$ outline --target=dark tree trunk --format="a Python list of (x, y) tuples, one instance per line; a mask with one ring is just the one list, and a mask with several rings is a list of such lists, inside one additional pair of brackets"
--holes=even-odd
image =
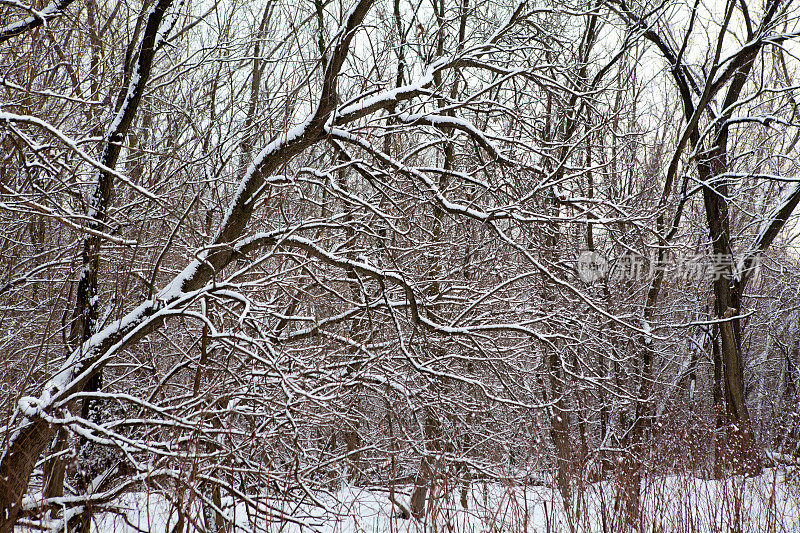
[(734, 275), (735, 263), (730, 243), (730, 219), (727, 200), (729, 192), (727, 181), (718, 177), (723, 173), (726, 166), (724, 150), (718, 145), (698, 166), (700, 178), (706, 185), (703, 189), (703, 197), (712, 249), (711, 271), (713, 276), (712, 285), (715, 300), (714, 307), (714, 318), (718, 320), (719, 344), (719, 365), (715, 365), (715, 371), (722, 375), (720, 391), (724, 407), (718, 420), (720, 444), (716, 459), (715, 471), (719, 474), (729, 471), (740, 473), (757, 474), (761, 471), (761, 455), (758, 451), (745, 399), (744, 374), (743, 368), (740, 315), (742, 310), (742, 282)]

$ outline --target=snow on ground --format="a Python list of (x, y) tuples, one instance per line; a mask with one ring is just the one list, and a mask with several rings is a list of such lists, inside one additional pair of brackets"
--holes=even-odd
[[(459, 532), (472, 533), (517, 532), (545, 533), (571, 530), (559, 493), (546, 487), (513, 485), (509, 483), (475, 483), (468, 494), (468, 510), (460, 505), (460, 486), (456, 488), (431, 506), (425, 519), (421, 521), (399, 518), (399, 508), (391, 504), (388, 490), (346, 487), (333, 494), (318, 497), (328, 510), (307, 503), (297, 504), (270, 502), (286, 515), (286, 519), (269, 522), (260, 519), (253, 523), (243, 504), (225, 507), (226, 514), (237, 526), (237, 531), (349, 533), (373, 533)], [(758, 478), (737, 478), (721, 481), (679, 476), (655, 478), (644, 482), (642, 503), (645, 531), (728, 532), (800, 532), (800, 470), (770, 469)], [(97, 516), (91, 530), (99, 533), (148, 531), (171, 532), (177, 521), (177, 514), (167, 498), (159, 494), (133, 493), (121, 499), (118, 512)], [(606, 481), (574, 489), (576, 495), (581, 494), (581, 503), (574, 506), (572, 524), (576, 531), (607, 532), (626, 531), (619, 507), (614, 508), (619, 485)], [(411, 487), (404, 487), (397, 492), (397, 500), (407, 505)], [(188, 519), (184, 532), (197, 531)]]

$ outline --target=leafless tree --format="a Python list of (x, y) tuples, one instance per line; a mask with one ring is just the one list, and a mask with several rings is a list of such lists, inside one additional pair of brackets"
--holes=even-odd
[[(797, 454), (797, 422), (768, 407), (763, 388), (781, 382), (783, 406), (796, 402), (798, 357), (791, 283), (771, 272), (756, 274), (756, 264), (796, 267), (787, 246), (800, 188), (796, 186), (795, 61), (784, 45), (795, 37), (792, 3), (769, 0), (764, 6), (607, 2), (571, 4), (457, 0), (324, 2), (104, 3), (3, 4), (0, 33), (2, 160), (0, 167), (2, 337), (5, 369), (3, 454), (0, 460), (0, 531), (22, 524), (83, 531), (126, 492), (157, 490), (172, 500), (177, 527), (223, 531), (243, 508), (251, 521), (296, 520), (279, 502), (310, 500), (344, 482), (388, 486), (400, 514), (422, 519), (441, 496), (458, 484), (466, 507), (469, 483), (506, 477), (554, 484), (575, 529), (580, 519), (582, 482), (619, 479), (618, 502), (632, 524), (638, 521), (641, 478), (662, 468), (654, 451), (669, 438), (660, 421), (681, 409), (714, 420), (716, 429), (697, 438), (711, 448), (716, 475), (761, 470), (764, 448)], [(688, 282), (669, 268), (678, 253), (709, 257), (714, 275)], [(609, 267), (587, 279), (576, 260), (581, 249), (602, 255)], [(624, 261), (648, 257), (647, 267)], [(690, 468), (708, 467), (696, 456)]]

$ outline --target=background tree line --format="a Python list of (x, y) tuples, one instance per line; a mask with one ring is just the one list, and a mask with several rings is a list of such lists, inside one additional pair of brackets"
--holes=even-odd
[[(681, 470), (720, 477), (798, 460), (798, 269), (792, 215), (797, 204), (796, 6), (790, 1), (736, 2), (507, 2), (503, 0), (232, 2), (57, 0), (48, 5), (0, 4), (0, 126), (1, 308), (3, 365), (0, 530), (35, 523), (81, 530), (125, 493), (147, 487), (171, 497), (185, 527), (226, 530), (226, 501), (245, 502), (255, 515), (293, 520), (271, 501), (306, 499), (344, 483), (388, 487), (400, 513), (421, 517), (443, 492), (461, 486), (465, 507), (470, 482), (502, 479), (553, 484), (570, 516), (581, 514), (581, 484), (607, 478), (619, 484), (616, 509), (630, 526), (639, 523), (641, 478)], [(606, 275), (588, 282), (578, 272), (580, 251), (595, 251), (610, 262)], [(705, 269), (699, 279), (675, 271), (683, 258), (702, 258)], [(629, 258), (645, 258), (644, 268), (624, 270)], [(399, 484), (413, 487), (409, 499), (393, 496)]]

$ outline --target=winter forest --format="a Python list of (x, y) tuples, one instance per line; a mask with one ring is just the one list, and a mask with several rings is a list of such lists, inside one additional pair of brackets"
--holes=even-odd
[(800, 510), (800, 226), (800, 2), (787, 0), (13, 0), (0, 3), (0, 531), (106, 532), (363, 531), (439, 532), (799, 531)]

